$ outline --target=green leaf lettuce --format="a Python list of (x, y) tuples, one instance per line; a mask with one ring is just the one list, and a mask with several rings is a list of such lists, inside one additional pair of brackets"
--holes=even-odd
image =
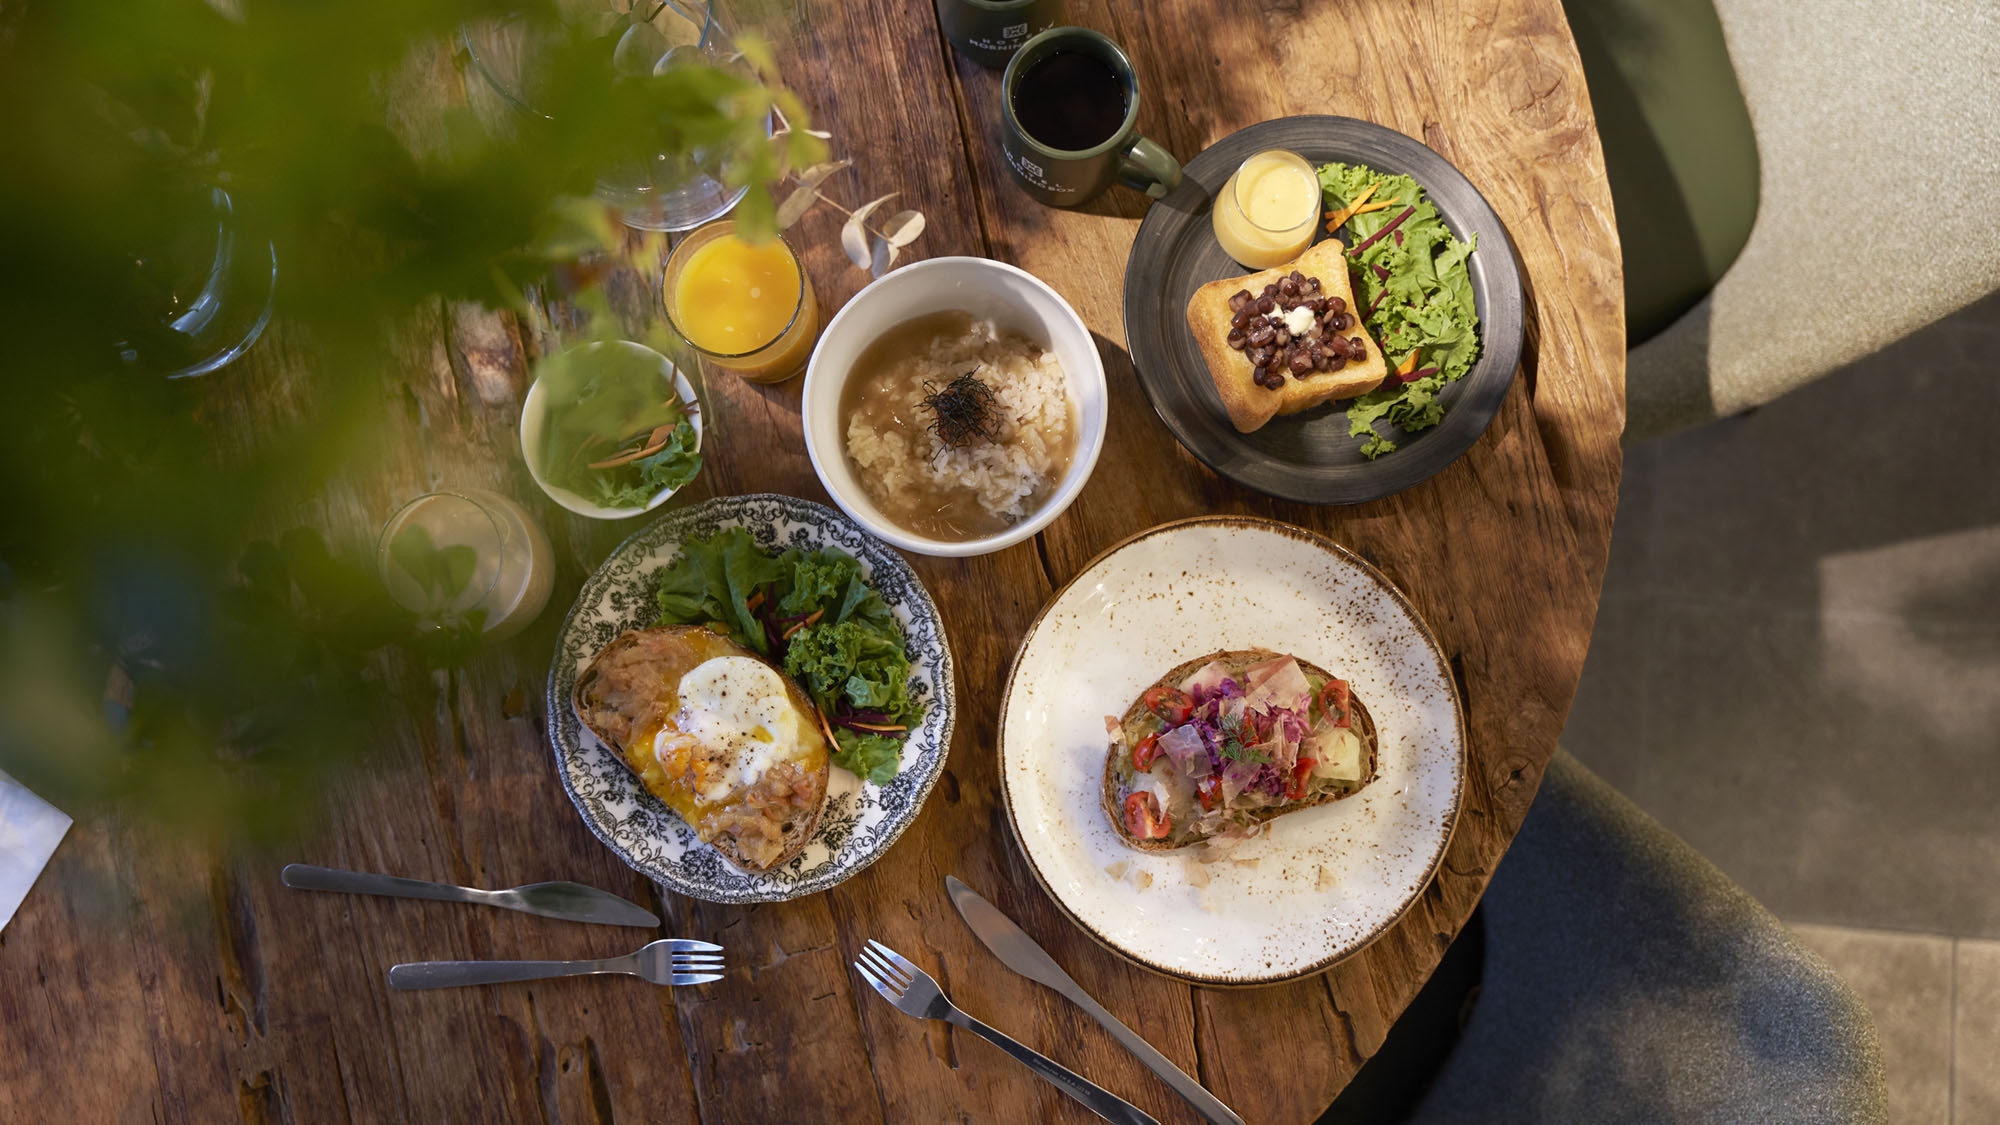
[(1394, 440), (1375, 429), (1381, 421), (1411, 434), (1436, 425), (1444, 415), (1439, 397), (1446, 385), (1469, 372), (1479, 353), (1478, 321), (1466, 262), (1477, 241), (1457, 241), (1413, 178), (1403, 175), (1387, 175), (1361, 165), (1330, 163), (1318, 168), (1323, 196), (1328, 209), (1340, 209), (1374, 184), (1369, 201), (1388, 201), (1392, 206), (1352, 217), (1345, 226), (1351, 245), (1360, 245), (1408, 211), (1412, 212), (1394, 230), (1349, 259), (1356, 301), (1365, 323), (1392, 370), (1414, 350), (1419, 351), (1418, 370), (1435, 367), (1437, 372), (1403, 384), (1393, 374), (1380, 387), (1353, 400), (1347, 412), (1351, 435), (1366, 438), (1360, 452), (1371, 460), (1397, 448)]

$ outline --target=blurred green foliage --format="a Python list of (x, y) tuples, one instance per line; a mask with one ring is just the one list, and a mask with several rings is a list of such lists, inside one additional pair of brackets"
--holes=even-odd
[[(114, 5), (0, 1), (0, 387), (0, 766), (76, 815), (112, 809), (200, 832), (270, 837), (290, 830), (332, 770), (357, 760), (387, 714), (393, 647), (433, 665), (466, 659), (469, 638), (419, 634), (382, 592), (371, 561), (300, 528), (332, 475), (364, 462), (381, 403), (392, 330), (426, 299), (515, 303), (560, 260), (590, 248), (561, 202), (590, 194), (595, 171), (636, 153), (724, 147), (735, 179), (756, 183), (738, 217), (767, 227), (772, 205), (762, 185), (824, 153), (804, 131), (769, 140), (763, 122), (774, 104), (803, 131), (804, 113), (774, 82), (761, 47), (745, 46), (764, 83), (736, 70), (687, 65), (650, 79), (620, 79), (608, 63), (616, 28), (565, 23), (553, 5), (471, 0), (345, 0), (338, 4), (240, 0), (138, 0)], [(212, 187), (227, 188), (249, 246), (275, 245), (287, 379), (250, 380), (239, 365), (199, 379), (168, 381), (151, 361), (163, 332), (161, 259), (216, 226)], [(491, 131), (462, 106), (410, 106), (407, 76), (467, 21), (515, 13), (546, 43), (535, 115)], [(370, 528), (332, 539), (354, 547)]]

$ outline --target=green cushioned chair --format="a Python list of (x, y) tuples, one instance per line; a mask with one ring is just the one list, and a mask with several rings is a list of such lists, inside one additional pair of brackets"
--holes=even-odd
[(1750, 236), (1758, 201), (1758, 165), (1755, 139), (1712, 0), (1564, 0), (1580, 55), (1603, 148), (1623, 252), (1628, 344), (1643, 343), (1693, 308), (1722, 278)]
[(1986, 0), (1910, 0), (1896, 5), (1840, 0), (1565, 0), (1597, 117), (1624, 255), (1628, 315), (1627, 438), (1650, 437), (1757, 406), (1802, 383), (1865, 357), (2000, 287), (2000, 226), (1988, 215), (2000, 182), (2000, 5)]
[(1886, 1119), (1883, 1062), (1874, 1024), (1852, 990), (1741, 888), (1565, 752), (1557, 751), (1524, 825), (1483, 898), (1485, 959), (1480, 989), (1459, 1041), (1430, 1084), (1412, 1119), (1417, 1123), (1708, 1122), (1876, 1123)]

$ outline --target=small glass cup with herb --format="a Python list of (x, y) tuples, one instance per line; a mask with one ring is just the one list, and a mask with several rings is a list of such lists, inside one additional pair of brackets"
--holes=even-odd
[(581, 345), (541, 360), (523, 407), (521, 434), (523, 455), (535, 480), (547, 495), (569, 510), (592, 518), (617, 519), (640, 514), (658, 506), (695, 478), (701, 467), (702, 420), (699, 400), (686, 377), (660, 352), (628, 340)]
[(513, 499), (486, 490), (463, 489), (425, 494), (406, 503), (386, 521), (378, 540), (378, 572), (392, 599), (442, 635), (454, 635), (467, 644), (507, 638), (525, 628), (545, 607), (553, 585), (555, 565), (550, 542), (528, 511)]

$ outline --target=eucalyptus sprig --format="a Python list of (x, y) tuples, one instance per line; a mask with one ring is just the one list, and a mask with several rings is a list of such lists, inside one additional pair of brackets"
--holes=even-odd
[(892, 215), (878, 226), (868, 224), (869, 217), (898, 193), (889, 193), (851, 210), (820, 192), (821, 185), (833, 175), (853, 165), (851, 160), (843, 159), (813, 165), (791, 174), (788, 180), (795, 187), (776, 211), (776, 225), (779, 230), (788, 229), (803, 217), (816, 203), (823, 202), (848, 216), (841, 230), (842, 248), (856, 268), (869, 270), (872, 276), (880, 277), (892, 267), (901, 249), (922, 234), (926, 223), (925, 216), (917, 210), (903, 210)]

